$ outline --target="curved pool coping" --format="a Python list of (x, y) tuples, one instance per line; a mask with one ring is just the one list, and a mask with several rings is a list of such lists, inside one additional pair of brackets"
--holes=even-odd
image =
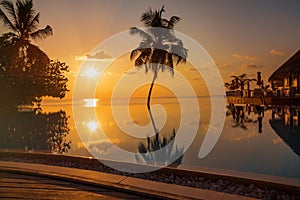
[(163, 183), (118, 175), (105, 173), (101, 172), (56, 166), (52, 166), (41, 164), (37, 164), (17, 162), (0, 161), (0, 171), (5, 172), (19, 174), (24, 174), (72, 182), (96, 187), (105, 188), (125, 193), (148, 197), (152, 199), (192, 199), (213, 200), (217, 199), (222, 200), (254, 200), (254, 198), (245, 197), (226, 193), (194, 188), (172, 184)]
[[(204, 168), (200, 168), (196, 171), (191, 170), (179, 169), (169, 167), (165, 167), (157, 170), (158, 173), (173, 174), (182, 176), (193, 177), (197, 176), (207, 178), (214, 180), (222, 179), (230, 181), (234, 183), (242, 184), (247, 185), (254, 184), (258, 187), (265, 188), (270, 188), (291, 193), (291, 194), (300, 195), (300, 179), (297, 179), (282, 177), (267, 175), (253, 173), (249, 173), (230, 170), (220, 169)], [(55, 161), (73, 162), (92, 165), (104, 165), (96, 159), (89, 157), (78, 156), (66, 155), (47, 153), (33, 153), (14, 151), (0, 151), (0, 161), (2, 157), (34, 158), (35, 159), (43, 159)], [(138, 164), (126, 163), (122, 163), (122, 165), (135, 165), (135, 167), (145, 167), (144, 165)], [(197, 189), (197, 188), (186, 187), (186, 188)], [(117, 162), (115, 161), (105, 161), (108, 162)], [(174, 185), (173, 183), (168, 185)]]

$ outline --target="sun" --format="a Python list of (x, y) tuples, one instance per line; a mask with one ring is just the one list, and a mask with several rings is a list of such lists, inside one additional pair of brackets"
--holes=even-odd
[(98, 129), (98, 125), (97, 121), (89, 121), (87, 124), (87, 125), (91, 132), (93, 132), (97, 130)]
[(94, 78), (98, 76), (99, 74), (99, 73), (95, 67), (87, 67), (89, 68), (85, 69), (83, 74), (88, 78)]

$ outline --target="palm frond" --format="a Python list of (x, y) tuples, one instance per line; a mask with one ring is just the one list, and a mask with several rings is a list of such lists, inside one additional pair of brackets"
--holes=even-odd
[(154, 42), (155, 41), (151, 38), (144, 38), (140, 43), (138, 48), (141, 48), (139, 49), (144, 48), (148, 48), (152, 46), (153, 46)]
[(35, 40), (40, 39), (44, 39), (49, 36), (52, 35), (53, 35), (53, 31), (51, 26), (47, 25), (44, 29), (41, 29), (30, 34), (30, 37)]
[(169, 21), (170, 23), (174, 25), (180, 21), (182, 19), (180, 17), (176, 16), (172, 16)]
[(240, 75), (239, 76), (241, 79), (247, 77), (247, 74), (245, 73), (243, 73)]
[(11, 30), (16, 32), (17, 30), (17, 29), (14, 25), (2, 10), (0, 8), (0, 18), (6, 26), (8, 26)]
[(228, 83), (226, 81), (224, 85), (227, 89), (232, 90), (234, 88), (232, 83)]
[(135, 35), (137, 34), (141, 36), (143, 38), (150, 39), (148, 40), (153, 40), (153, 37), (148, 33), (143, 30), (136, 27), (132, 27), (129, 32), (131, 35)]
[(19, 25), (19, 30), (20, 28), (21, 32), (25, 32), (28, 26), (28, 24), (31, 12), (32, 6), (33, 8), (32, 1), (28, 0), (25, 1), (17, 0), (16, 5), (17, 21), (18, 19)]
[(144, 25), (147, 26), (151, 26), (153, 19), (155, 15), (154, 11), (150, 8), (149, 9), (149, 10), (142, 14), (141, 19), (141, 23), (142, 21)]
[(17, 19), (16, 12), (14, 6), (14, 4), (12, 2), (5, 0), (1, 2), (1, 6), (3, 6), (10, 16), (11, 17), (10, 21), (14, 28), (13, 27), (13, 31), (17, 31), (18, 22)]
[(173, 60), (176, 64), (177, 65), (180, 63), (186, 63), (186, 59), (178, 55), (173, 53), (172, 55), (173, 59)]
[(141, 56), (141, 54), (135, 61), (135, 66), (139, 68), (140, 68), (144, 65), (144, 61)]
[(173, 78), (174, 74), (174, 70), (173, 57), (171, 53), (168, 53), (167, 57), (168, 55), (166, 65), (168, 66), (168, 70), (169, 70)]
[(173, 16), (169, 19), (171, 20), (168, 20), (168, 26), (170, 29), (174, 29), (173, 28), (177, 22), (178, 23), (181, 19), (181, 18), (177, 16)]
[(153, 63), (158, 64), (160, 61), (161, 54), (161, 50), (159, 49), (154, 49), (152, 54), (151, 63)]
[(141, 54), (141, 49), (133, 49), (135, 50), (131, 51), (130, 56), (130, 60), (133, 60), (140, 52)]
[(164, 7), (164, 5), (163, 5), (159, 13), (159, 17), (161, 17), (163, 12), (165, 12)]
[(4, 45), (9, 44), (16, 40), (17, 40), (18, 35), (17, 34), (12, 32), (9, 32), (4, 34), (0, 37), (2, 42), (3, 41), (4, 41), (3, 44), (0, 44), (1, 45)]
[(177, 64), (182, 63), (180, 62), (184, 63), (186, 62), (188, 51), (187, 49), (180, 45), (174, 44), (176, 45), (171, 45), (171, 49), (170, 49), (172, 53), (175, 58)]
[(229, 77), (239, 80), (239, 77), (235, 75), (233, 75)]
[(179, 39), (176, 38), (173, 28), (176, 23), (180, 21), (180, 18), (176, 16), (172, 16), (169, 20), (162, 18), (163, 12), (166, 12), (163, 5), (162, 8), (158, 10), (154, 10), (150, 9), (142, 14), (141, 20), (148, 29), (144, 30), (134, 27), (129, 30), (131, 35), (139, 34), (143, 39), (138, 48), (135, 49), (131, 52), (130, 57), (131, 61), (135, 59), (135, 65), (140, 68), (144, 66), (147, 73), (149, 69), (154, 73), (154, 77), (156, 77), (159, 71), (163, 72), (166, 70), (170, 71), (173, 77), (174, 71), (174, 65), (177, 64), (186, 62), (188, 51), (187, 49), (183, 47), (183, 42)]
[(170, 23), (169, 20), (165, 19), (161, 19), (162, 28), (163, 27), (169, 28), (173, 28), (174, 27), (170, 27)]
[(29, 21), (28, 29), (30, 29), (27, 31), (31, 32), (37, 29), (39, 22), (39, 16), (40, 16), (38, 12), (32, 19), (30, 23)]

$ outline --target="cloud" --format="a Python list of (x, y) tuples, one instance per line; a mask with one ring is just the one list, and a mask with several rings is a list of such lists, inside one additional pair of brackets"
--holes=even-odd
[(103, 59), (108, 59), (113, 57), (111, 56), (107, 53), (106, 54), (105, 50), (99, 50), (97, 51), (92, 54), (88, 54), (87, 57), (88, 58)]
[(104, 140), (97, 142), (93, 142), (88, 144), (88, 149), (92, 150), (92, 151), (100, 154), (105, 155), (109, 153), (109, 149), (113, 147), (114, 145), (118, 145), (120, 142), (120, 140), (118, 139), (111, 139), (110, 141), (106, 140)]
[(82, 61), (87, 59), (87, 56), (85, 55), (81, 56), (75, 56), (75, 60), (78, 61)]
[(258, 66), (258, 65), (251, 63), (253, 64), (243, 64), (241, 65), (241, 69), (250, 69), (248, 68), (253, 69), (258, 69), (262, 67), (263, 66)]
[(76, 77), (77, 77), (78, 73), (77, 71), (71, 70), (68, 72), (71, 76)]
[(136, 71), (129, 71), (127, 72), (122, 72), (125, 74), (129, 75), (136, 74), (138, 72)]
[(100, 60), (109, 59), (113, 57), (111, 56), (107, 53), (106, 54), (105, 50), (98, 50), (98, 51), (91, 53), (93, 54), (86, 53), (85, 55), (75, 56), (75, 60), (80, 61), (86, 60), (89, 59), (93, 59)]
[(228, 64), (216, 64), (218, 68), (229, 68), (232, 67)]
[(113, 122), (104, 121), (102, 122), (101, 120), (101, 127), (111, 127), (115, 125), (115, 123)]
[(273, 48), (270, 52), (271, 55), (280, 56), (284, 56), (287, 54), (284, 52), (279, 50), (275, 50)]
[(233, 56), (231, 57), (243, 60), (252, 61), (250, 62), (255, 62), (260, 60), (260, 58), (255, 56), (241, 55), (236, 53), (231, 55)]
[(108, 76), (120, 76), (120, 73), (117, 73), (109, 71), (105, 71), (103, 74), (103, 75)]

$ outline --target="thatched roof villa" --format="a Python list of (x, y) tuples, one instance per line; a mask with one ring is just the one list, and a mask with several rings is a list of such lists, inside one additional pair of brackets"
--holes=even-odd
[(300, 50), (297, 51), (297, 52), (284, 63), (271, 75), (268, 81), (271, 83), (273, 88), (276, 88), (281, 87), (285, 89), (289, 89), (292, 95), (296, 93), (300, 93)]

